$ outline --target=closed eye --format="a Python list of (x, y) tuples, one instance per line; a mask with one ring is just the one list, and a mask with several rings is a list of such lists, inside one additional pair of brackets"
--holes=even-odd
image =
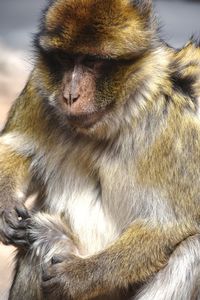
[(70, 65), (74, 64), (74, 57), (70, 55), (63, 52), (56, 52), (54, 53), (53, 54), (53, 55), (57, 62), (61, 64), (62, 65)]
[(99, 62), (101, 60), (94, 58), (96, 57), (86, 57), (82, 62), (83, 65), (90, 68), (94, 68)]
[(110, 60), (109, 59), (105, 59), (94, 56), (95, 57), (91, 56), (88, 56), (84, 57), (84, 58), (81, 63), (85, 66), (92, 69), (106, 66), (110, 63)]

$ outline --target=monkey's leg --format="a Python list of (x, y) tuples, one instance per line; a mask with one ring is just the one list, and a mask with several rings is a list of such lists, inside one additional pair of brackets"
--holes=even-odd
[(170, 258), (167, 266), (163, 270), (159, 271), (153, 279), (143, 287), (137, 297), (132, 298), (132, 300), (196, 300), (200, 300), (200, 235), (196, 235), (187, 239), (180, 244)]
[(17, 262), (16, 266), (15, 275), (12, 286), (10, 291), (9, 300), (21, 300), (19, 299), (28, 300), (40, 300), (44, 299), (41, 290), (41, 262), (38, 257), (34, 257), (29, 253), (19, 252), (16, 258)]
[[(190, 236), (199, 233), (199, 229), (190, 224), (186, 225), (179, 225), (160, 227), (151, 225), (145, 222), (140, 221), (133, 224), (115, 243), (99, 254), (84, 259), (79, 257), (74, 257), (74, 260), (70, 261), (64, 259), (61, 263), (44, 265), (43, 287), (46, 294), (47, 299), (51, 299), (53, 295), (59, 299), (63, 297), (70, 297), (73, 299), (87, 299), (104, 294), (109, 294), (109, 291), (118, 288), (126, 289), (130, 285), (137, 283), (146, 282), (153, 275), (165, 267), (170, 256), (177, 246), (181, 242)], [(49, 290), (51, 292), (48, 296)]]
[(28, 300), (40, 300), (44, 299), (41, 288), (42, 263), (51, 259), (52, 255), (57, 254), (61, 255), (64, 253), (68, 253), (70, 260), (70, 255), (76, 253), (75, 239), (72, 235), (66, 223), (58, 216), (52, 216), (45, 213), (38, 213), (29, 220), (29, 227), (26, 232), (30, 245), (29, 249), (23, 251), (19, 251), (17, 257), (17, 262), (15, 276), (11, 290), (9, 300), (17, 300), (21, 299)]

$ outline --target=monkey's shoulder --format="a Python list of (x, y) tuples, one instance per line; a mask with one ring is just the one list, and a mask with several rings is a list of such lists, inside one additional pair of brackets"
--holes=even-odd
[(200, 44), (194, 41), (189, 41), (184, 47), (178, 50), (174, 51), (173, 59), (170, 65), (170, 77), (172, 84), (173, 90), (183, 95), (184, 96), (188, 97), (194, 101), (197, 101), (200, 96)]

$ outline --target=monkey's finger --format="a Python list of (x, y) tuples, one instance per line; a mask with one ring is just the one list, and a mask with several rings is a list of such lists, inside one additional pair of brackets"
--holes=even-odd
[(27, 244), (26, 244), (24, 240), (19, 240), (16, 242), (14, 242), (11, 238), (7, 237), (4, 235), (3, 234), (1, 241), (4, 245), (8, 246), (23, 247), (21, 246), (26, 247)]
[(46, 297), (44, 298), (50, 299), (54, 299), (52, 298), (59, 300), (63, 300), (63, 292), (65, 289), (65, 295), (64, 299), (72, 299), (72, 298), (69, 294), (67, 297), (66, 292), (66, 287), (64, 279), (62, 276), (57, 276), (59, 277), (51, 278), (51, 279), (47, 281), (43, 281), (42, 284), (42, 288), (43, 292)]
[[(27, 220), (29, 219), (22, 217), (24, 218), (20, 217), (19, 216), (18, 212), (18, 208), (13, 209), (9, 208), (10, 209), (5, 209), (3, 213), (2, 217), (6, 224), (7, 223), (10, 227), (15, 228), (26, 228), (27, 226)], [(27, 213), (26, 216), (28, 215)]]
[(48, 282), (54, 278), (54, 275), (49, 273), (50, 272), (43, 271), (42, 276), (42, 281), (44, 284), (45, 287), (45, 282)]
[(9, 214), (9, 217), (4, 217), (7, 215), (3, 213), (2, 218), (0, 218), (0, 231), (1, 239), (3, 243), (9, 245), (7, 244), (12, 244), (12, 242), (11, 237), (14, 231), (14, 230), (11, 226), (12, 221), (11, 223), (9, 220), (9, 219), (11, 216), (11, 214)]
[(26, 236), (26, 229), (14, 228), (8, 224), (4, 218), (2, 218), (1, 221), (1, 228), (0, 226), (1, 231), (3, 234), (5, 241), (4, 239), (4, 243), (11, 244), (15, 246), (24, 245), (29, 245), (28, 240)]
[(14, 230), (11, 228), (10, 228), (6, 231), (5, 235), (9, 238), (13, 240), (17, 240), (21, 239), (19, 240), (23, 239), (26, 240), (26, 231), (24, 230)]
[(16, 211), (15, 209), (5, 209), (5, 211), (3, 213), (2, 217), (5, 221), (7, 223), (14, 228), (18, 228), (22, 223), (23, 225), (25, 220), (20, 217), (19, 216)]
[(57, 299), (62, 299), (64, 298), (60, 295), (60, 291), (62, 290), (61, 286), (62, 288), (65, 284), (65, 281), (64, 283), (63, 279), (62, 275), (53, 276), (53, 277), (49, 274), (43, 274), (42, 278), (42, 282), (41, 284), (43, 292), (46, 296), (50, 295), (52, 300), (52, 296)]
[(17, 205), (15, 209), (17, 213), (18, 217), (20, 217), (24, 220), (25, 220), (31, 217), (29, 212), (25, 206), (23, 205)]
[(16, 228), (21, 229), (27, 230), (29, 222), (27, 221), (30, 219), (25, 219), (27, 220), (19, 220), (18, 227)]
[(10, 245), (11, 244), (10, 240), (6, 237), (4, 231), (3, 232), (1, 228), (0, 230), (0, 241), (5, 245)]
[[(53, 279), (49, 279), (47, 282), (47, 280), (42, 282), (42, 289), (44, 294), (48, 296), (49, 295), (53, 296), (51, 295), (56, 292), (56, 290), (60, 289), (59, 288), (59, 284), (57, 280), (56, 281), (54, 277)], [(55, 298), (58, 299), (58, 297)]]
[(18, 219), (17, 215), (14, 213), (8, 213), (10, 214), (5, 213), (2, 218), (4, 223), (5, 228), (8, 227), (12, 228), (13, 229), (25, 229), (27, 226), (25, 222)]
[(45, 282), (49, 281), (53, 278), (55, 278), (51, 275), (46, 273), (43, 273), (42, 277), (42, 281)]
[(4, 222), (10, 225), (14, 225), (12, 226), (17, 227), (19, 222), (18, 217), (18, 216), (15, 210), (11, 208), (7, 208), (3, 211), (2, 216), (2, 218)]
[(57, 276), (57, 273), (58, 269), (56, 265), (52, 265), (52, 261), (49, 261), (49, 262), (42, 265), (42, 281), (46, 282), (47, 281), (48, 281)]
[(12, 245), (16, 247), (20, 247), (27, 248), (29, 245), (27, 241), (22, 239), (22, 240), (19, 239), (17, 240), (12, 241)]
[(16, 216), (11, 217), (9, 214), (9, 216), (5, 214), (5, 216), (3, 218), (6, 224), (10, 227), (14, 229), (24, 229), (24, 230), (28, 228), (28, 224), (27, 219), (25, 220), (21, 220), (17, 218), (17, 219), (15, 218)]
[(51, 259), (51, 263), (52, 265), (61, 263), (62, 262), (66, 259), (66, 258), (60, 255), (55, 255), (57, 256), (53, 256)]
[(5, 236), (7, 240), (11, 244), (16, 246), (23, 245), (28, 245), (28, 241), (26, 237), (26, 232), (23, 230), (14, 230), (11, 228), (7, 228), (5, 232)]

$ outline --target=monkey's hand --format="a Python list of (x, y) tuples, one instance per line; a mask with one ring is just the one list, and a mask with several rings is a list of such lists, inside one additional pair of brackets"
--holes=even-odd
[(75, 237), (71, 232), (67, 224), (63, 221), (61, 217), (56, 215), (50, 215), (46, 213), (38, 213), (31, 217), (27, 231), (27, 237), (29, 241), (30, 245), (30, 249), (34, 255), (34, 253), (44, 262), (51, 260), (51, 257), (56, 253), (60, 255), (64, 254), (68, 255), (77, 253), (77, 241)]
[(0, 205), (0, 241), (6, 245), (13, 245), (18, 247), (25, 246), (27, 245), (26, 232), (29, 217), (30, 217), (28, 212), (26, 208), (23, 204), (16, 200), (6, 200), (8, 201), (3, 201)]
[(26, 235), (27, 221), (29, 217), (29, 214), (23, 203), (26, 199), (26, 194), (22, 191), (27, 191), (28, 189), (30, 177), (29, 170), (30, 162), (29, 158), (17, 153), (10, 147), (5, 144), (1, 141), (4, 139), (4, 135), (0, 135), (0, 241), (7, 245), (13, 245), (19, 247), (23, 246), (27, 244)]
[[(95, 280), (97, 280), (96, 284), (98, 285), (99, 276), (95, 278), (95, 272), (98, 268), (94, 261), (89, 259), (85, 259), (75, 256), (67, 257), (67, 259), (62, 256), (56, 256), (47, 264), (43, 264), (43, 281), (42, 285), (44, 294), (46, 299), (72, 299), (80, 300), (92, 298), (94, 290)], [(99, 274), (100, 277), (103, 274)]]
[(191, 236), (199, 232), (199, 228), (190, 224), (176, 224), (162, 227), (138, 221), (134, 223), (118, 240), (105, 250), (95, 255), (84, 259), (79, 257), (75, 257), (71, 260), (65, 259), (61, 261), (54, 257), (50, 264), (44, 264), (43, 281), (44, 292), (47, 299), (52, 299), (54, 295), (56, 299), (68, 299), (85, 300), (108, 293), (116, 288), (121, 288), (125, 289), (131, 284), (144, 282), (161, 269), (165, 267), (168, 261), (170, 256), (179, 244), (181, 242)]

